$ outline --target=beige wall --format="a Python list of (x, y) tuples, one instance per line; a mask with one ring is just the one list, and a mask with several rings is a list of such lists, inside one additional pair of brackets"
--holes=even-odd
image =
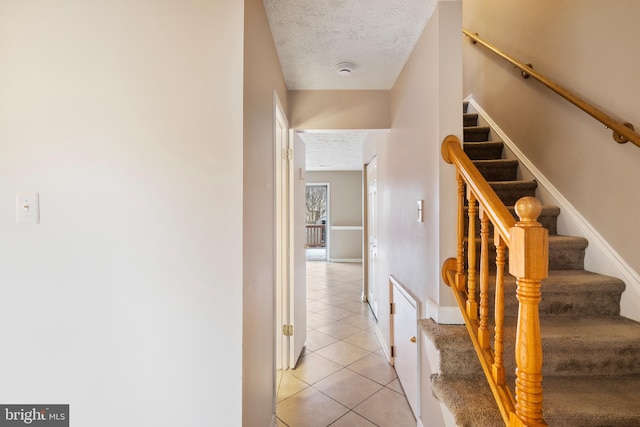
[[(472, 95), (546, 177), (595, 228), (635, 271), (640, 271), (640, 259), (637, 255), (640, 227), (637, 217), (640, 206), (637, 184), (640, 180), (640, 149), (632, 144), (618, 145), (612, 140), (611, 132), (602, 125), (531, 79), (524, 82), (513, 67), (489, 55), (481, 49), (464, 42), (464, 96)], [(640, 96), (640, 57), (634, 54), (640, 34), (637, 18), (640, 14), (640, 3), (634, 0), (594, 1), (514, 1), (479, 0), (464, 2), (464, 26), (516, 57), (533, 64), (535, 68), (610, 114), (640, 127), (640, 111), (637, 107), (637, 100)]]
[[(431, 317), (440, 322), (460, 322), (458, 310), (450, 289), (442, 284), (440, 273), (443, 260), (456, 254), (455, 241), (456, 184), (454, 168), (441, 160), (440, 143), (450, 133), (461, 137), (462, 67), (461, 39), (462, 5), (460, 1), (443, 1), (435, 3), (435, 9), (391, 93), (391, 129), (386, 142), (378, 145), (378, 180), (379, 224), (378, 243), (379, 265), (379, 307), (389, 307), (388, 284), (390, 274), (413, 293), (422, 304), (420, 317)], [(437, 410), (440, 406), (430, 388), (430, 381), (422, 381), (420, 402), (422, 425), (443, 425), (442, 416)], [(389, 315), (387, 310), (379, 309), (378, 327), (385, 340), (390, 344)], [(423, 373), (431, 372), (429, 357), (420, 349), (420, 365)], [(424, 222), (417, 222), (417, 200), (424, 200)]]
[[(453, 168), (442, 161), (440, 154), (440, 143), (447, 134), (461, 134), (461, 55), (459, 45), (461, 38), (456, 34), (460, 27), (461, 2), (444, 1), (438, 3), (410, 57), (391, 92), (391, 108), (392, 126), (386, 142), (378, 145), (379, 254), (380, 270), (381, 307), (387, 306), (385, 301), (388, 277), (392, 274), (424, 303), (429, 299), (437, 305), (448, 307), (456, 305), (450, 291), (441, 283), (440, 270), (442, 261), (456, 253), (452, 244), (456, 226), (447, 223), (455, 210), (455, 174)], [(417, 200), (424, 200), (424, 223), (417, 222)], [(380, 327), (388, 338), (388, 315), (384, 312), (380, 317)], [(424, 315), (437, 317), (439, 313), (429, 313), (423, 308)]]
[(327, 258), (334, 260), (362, 260), (362, 230), (349, 230), (331, 229), (332, 226), (362, 226), (362, 171), (306, 171), (306, 184), (321, 183), (328, 183), (330, 187), (329, 215), (330, 251)]
[[(72, 425), (97, 427), (201, 425), (214, 417), (217, 425), (239, 426), (241, 417), (242, 335), (242, 81), (243, 2), (228, 0), (190, 0), (160, 3), (154, 0), (118, 0), (99, 2), (52, 0), (46, 2), (8, 1), (0, 2), (0, 173), (0, 280), (3, 289), (0, 316), (4, 346), (0, 357), (1, 403), (70, 403)], [(41, 224), (19, 227), (15, 222), (15, 193), (24, 190), (40, 192)]]
[(262, 0), (246, 0), (245, 7), (244, 153), (244, 209), (243, 213), (244, 253), (244, 292), (243, 307), (244, 311), (243, 344), (244, 351), (243, 370), (243, 426), (269, 426), (274, 412), (275, 369), (274, 355), (275, 295), (274, 282), (275, 252), (274, 227), (274, 181), (274, 93), (275, 88), (286, 113), (287, 103), (287, 92)]
[(379, 90), (335, 90), (329, 91), (295, 90), (289, 92), (289, 104), (290, 126), (296, 129), (386, 129), (390, 128), (389, 103), (389, 91)]

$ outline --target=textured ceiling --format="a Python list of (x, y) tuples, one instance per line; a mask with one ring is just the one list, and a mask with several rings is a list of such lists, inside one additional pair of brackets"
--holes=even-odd
[(368, 133), (364, 131), (359, 132), (357, 131), (325, 132), (318, 131), (298, 133), (305, 143), (306, 155), (306, 170), (311, 171), (316, 171), (339, 170), (346, 171), (361, 170), (363, 165), (362, 154), (362, 145)]
[[(288, 90), (386, 90), (391, 89), (417, 41), (429, 16), (435, 8), (437, 0), (263, 0)], [(362, 170), (362, 145), (368, 132), (341, 131), (305, 132), (300, 134), (306, 146), (306, 169), (312, 171), (335, 170)], [(347, 78), (336, 73), (336, 64), (349, 61), (354, 64), (353, 72)]]
[[(392, 87), (424, 27), (427, 18), (434, 8), (437, 0), (263, 0), (288, 90), (373, 89), (386, 90)], [(342, 62), (352, 62), (355, 66), (350, 76), (345, 77), (336, 74), (336, 65)]]

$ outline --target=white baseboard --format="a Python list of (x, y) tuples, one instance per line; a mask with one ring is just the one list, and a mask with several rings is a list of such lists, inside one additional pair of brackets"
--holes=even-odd
[(378, 326), (377, 324), (374, 329), (376, 336), (378, 339), (385, 357), (390, 364), (393, 365), (393, 358), (391, 357), (389, 344), (386, 341), (383, 335)]
[(458, 307), (456, 306), (440, 306), (431, 299), (427, 297), (426, 306), (427, 317), (432, 319), (439, 324), (464, 324), (464, 319)]
[(542, 193), (546, 192), (561, 209), (561, 216), (566, 215), (559, 224), (563, 229), (563, 234), (583, 236), (590, 242), (585, 257), (585, 268), (591, 271), (620, 278), (625, 282), (627, 286), (621, 301), (621, 315), (640, 322), (640, 276), (615, 250), (602, 236), (534, 165), (519, 149), (508, 136), (477, 103), (470, 95), (466, 100), (500, 138), (511, 152), (517, 157), (521, 164), (538, 181)]
[(364, 261), (361, 259), (352, 259), (334, 258), (329, 258), (328, 260), (329, 262), (340, 263), (361, 263)]

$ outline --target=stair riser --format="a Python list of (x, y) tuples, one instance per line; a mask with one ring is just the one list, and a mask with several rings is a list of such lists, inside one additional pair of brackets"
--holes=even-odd
[(489, 136), (490, 128), (488, 127), (469, 127), (463, 129), (463, 142), (480, 142), (489, 140)]
[(503, 161), (497, 162), (490, 162), (485, 161), (481, 162), (474, 162), (475, 166), (487, 181), (511, 181), (517, 179), (518, 165), (518, 161), (507, 162)]
[[(549, 243), (549, 262), (548, 266), (549, 270), (579, 270), (584, 269), (584, 265), (585, 247), (580, 244), (555, 244), (552, 240)], [(491, 241), (489, 243), (489, 266), (490, 270), (495, 270), (496, 251)], [(479, 272), (480, 255), (481, 255), (480, 249), (481, 244), (480, 239), (476, 239), (476, 268)], [(505, 253), (505, 269), (508, 270), (509, 252), (508, 247)], [(465, 241), (465, 257), (468, 253), (468, 249)]]
[(478, 119), (478, 115), (476, 114), (464, 114), (463, 117), (463, 125), (464, 127), (477, 126)]
[[(514, 206), (519, 199), (523, 197), (535, 197), (537, 185), (536, 181), (508, 181), (506, 182), (489, 182), (489, 184), (503, 203), (507, 206)], [(465, 205), (468, 205), (468, 200), (465, 200)]]
[[(640, 375), (640, 342), (635, 346), (626, 348), (623, 352), (612, 350), (604, 346), (594, 346), (587, 351), (583, 348), (576, 348), (568, 346), (563, 346), (561, 342), (545, 340), (543, 330), (543, 349), (544, 359), (542, 372), (543, 376), (567, 377), (613, 375)], [(440, 373), (445, 375), (466, 376), (475, 377), (483, 374), (477, 359), (477, 355), (470, 341), (440, 349)], [(515, 338), (515, 328), (506, 328), (504, 342), (504, 366), (508, 375), (513, 375), (516, 368), (514, 356)], [(491, 339), (493, 344), (494, 332), (494, 327), (490, 326)]]
[[(539, 305), (539, 316), (611, 316), (618, 315), (621, 293), (614, 290), (594, 292), (558, 292), (551, 286), (545, 286), (543, 281), (542, 288), (542, 299)], [(504, 302), (504, 311), (506, 316), (516, 317), (519, 306), (516, 296), (516, 288), (515, 283), (505, 283)], [(490, 285), (489, 296), (489, 314), (492, 318), (495, 313), (495, 278), (491, 277), (489, 281)]]
[(488, 142), (484, 144), (480, 143), (470, 144), (463, 144), (464, 151), (471, 160), (481, 160), (500, 159), (502, 156), (503, 146), (503, 142)]
[[(548, 229), (549, 235), (557, 235), (557, 220), (558, 216), (557, 212), (547, 212), (543, 211), (538, 220), (544, 228)], [(476, 215), (475, 221), (476, 227), (476, 235), (479, 236), (480, 229), (481, 226), (479, 217)], [(493, 225), (489, 221), (489, 236), (493, 236), (494, 230)], [(465, 236), (468, 232), (468, 221), (465, 221)], [(515, 214), (511, 208), (510, 210), (514, 219), (519, 220)], [(468, 218), (468, 208), (465, 208), (465, 218)]]
[(537, 184), (534, 183), (526, 185), (512, 184), (514, 185), (504, 184), (500, 184), (490, 183), (490, 186), (493, 188), (497, 195), (506, 206), (514, 206), (519, 199), (523, 197), (535, 197), (535, 195)]
[[(544, 357), (542, 376), (567, 377), (599, 376), (606, 375), (640, 375), (640, 346), (628, 349), (627, 354), (623, 354), (601, 347), (593, 347), (589, 349), (564, 346), (556, 341), (549, 343), (543, 336), (542, 347)], [(504, 362), (506, 372), (511, 373), (515, 372), (514, 345), (515, 337), (505, 341), (505, 357)]]

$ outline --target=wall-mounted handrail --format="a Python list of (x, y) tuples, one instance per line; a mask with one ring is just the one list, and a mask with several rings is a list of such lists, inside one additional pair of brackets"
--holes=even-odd
[(544, 75), (534, 70), (530, 64), (526, 64), (518, 60), (489, 43), (470, 31), (463, 29), (463, 33), (475, 43), (478, 43), (521, 70), (524, 76), (529, 76), (534, 78), (544, 85), (600, 122), (613, 131), (613, 138), (616, 142), (621, 143), (631, 142), (640, 148), (640, 134), (636, 133), (632, 124), (620, 122), (555, 82)]

